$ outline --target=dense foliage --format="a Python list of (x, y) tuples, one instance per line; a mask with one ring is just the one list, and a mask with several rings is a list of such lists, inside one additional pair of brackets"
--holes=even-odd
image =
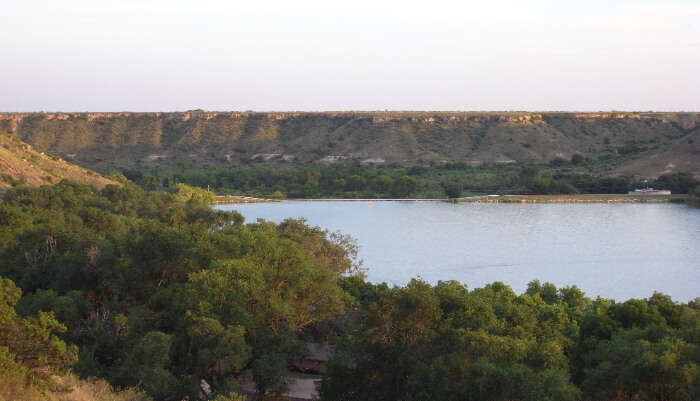
[[(471, 194), (497, 193), (544, 194), (624, 194), (633, 189), (649, 186), (659, 189), (669, 189), (675, 194), (686, 194), (700, 183), (689, 173), (682, 172), (664, 175), (653, 181), (639, 181), (630, 177), (598, 175), (592, 171), (603, 167), (603, 161), (581, 160), (582, 156), (578, 154), (572, 160), (554, 159), (550, 164), (512, 164), (471, 167), (463, 163), (452, 163), (406, 166), (383, 166), (352, 164), (323, 165), (319, 164), (251, 164), (230, 166), (186, 164), (182, 163), (170, 167), (139, 164), (117, 170), (146, 189), (165, 189), (177, 182), (214, 190), (221, 193), (270, 197), (304, 198), (325, 197), (364, 198), (397, 198), (414, 197), (423, 198), (458, 197)], [(105, 174), (116, 169), (107, 169)]]
[[(79, 346), (79, 359), (72, 369), (79, 374), (103, 377), (120, 386), (140, 386), (157, 399), (178, 399), (184, 395), (197, 395), (203, 378), (221, 395), (237, 387), (244, 375), (252, 375), (261, 391), (284, 391), (282, 377), (289, 362), (305, 351), (299, 336), (303, 328), (343, 312), (350, 298), (337, 284), (338, 275), (353, 268), (344, 248), (328, 239), (325, 232), (291, 219), (279, 225), (265, 222), (243, 225), (240, 214), (210, 210), (208, 192), (180, 186), (173, 192), (145, 192), (133, 185), (109, 186), (99, 193), (89, 187), (64, 182), (52, 187), (11, 190), (0, 205), (0, 275), (5, 277), (2, 282), (2, 348), (3, 368), (16, 371), (15, 363), (35, 371), (44, 366), (68, 367), (75, 359), (76, 349), (58, 340), (51, 333), (62, 333), (63, 341)], [(10, 279), (25, 291), (16, 308), (26, 319), (16, 318), (13, 307), (20, 294)], [(34, 340), (40, 336), (46, 344)]]
[(531, 400), (535, 401), (596, 400), (696, 400), (700, 395), (700, 304), (698, 299), (686, 305), (674, 303), (668, 296), (656, 293), (648, 299), (617, 303), (603, 299), (590, 300), (576, 287), (557, 288), (547, 283), (531, 282), (525, 294), (517, 295), (507, 286), (498, 282), (471, 291), (457, 282), (439, 282), (435, 287), (415, 279), (405, 287), (391, 289), (351, 279), (346, 281), (346, 288), (360, 300), (363, 306), (360, 322), (339, 339), (328, 373), (321, 387), (322, 400)]
[(296, 219), (276, 224), (263, 221), (245, 224), (240, 214), (211, 210), (211, 192), (176, 184), (167, 191), (147, 192), (128, 182), (98, 190), (64, 181), (55, 186), (11, 189), (0, 205), (0, 380), (14, 379), (38, 388), (52, 387), (51, 375), (71, 368), (77, 375), (102, 377), (118, 387), (138, 387), (157, 400), (203, 399), (234, 400), (245, 384), (255, 383), (260, 398), (271, 398), (283, 393), (292, 363), (305, 355), (307, 342), (330, 342), (333, 353), (319, 393), (324, 400), (690, 400), (700, 398), (700, 299), (682, 305), (657, 292), (647, 299), (620, 302), (588, 298), (575, 287), (559, 288), (533, 281), (521, 296), (499, 282), (472, 291), (457, 282), (441, 282), (433, 286), (417, 279), (402, 288), (368, 283), (357, 272), (356, 249), (348, 238), (311, 227)]

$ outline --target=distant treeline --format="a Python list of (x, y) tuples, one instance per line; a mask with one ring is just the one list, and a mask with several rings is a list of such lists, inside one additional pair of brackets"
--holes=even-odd
[(416, 197), (432, 198), (447, 197), (454, 198), (466, 195), (490, 193), (548, 194), (622, 194), (637, 188), (651, 187), (670, 190), (675, 194), (689, 194), (700, 184), (690, 173), (682, 172), (663, 175), (655, 180), (646, 181), (624, 176), (601, 176), (590, 173), (581, 160), (575, 158), (571, 161), (556, 159), (548, 164), (517, 164), (471, 167), (462, 163), (404, 166), (372, 166), (357, 164), (322, 165), (318, 164), (249, 164), (232, 166), (184, 164), (154, 167), (144, 164), (117, 170), (129, 179), (148, 189), (165, 189), (177, 182), (208, 189), (220, 193), (285, 198), (305, 198), (328, 197), (353, 198), (393, 198)]
[(661, 293), (621, 302), (600, 298), (590, 299), (575, 286), (558, 288), (549, 283), (531, 282), (523, 295), (498, 282), (474, 290), (454, 281), (429, 284), (417, 279), (400, 288), (366, 282), (356, 258), (357, 248), (350, 238), (311, 227), (299, 220), (245, 224), (241, 214), (210, 209), (211, 193), (179, 184), (166, 191), (146, 191), (126, 181), (123, 186), (109, 185), (101, 191), (64, 181), (55, 186), (10, 189), (0, 203), (0, 397), (11, 387), (62, 390), (55, 377), (70, 368), (77, 375), (102, 377), (119, 388), (137, 386), (156, 400), (211, 399), (218, 401), (239, 401), (243, 383), (255, 383), (259, 400), (273, 400), (286, 391), (286, 378), (293, 374), (293, 363), (306, 355), (308, 342), (331, 344), (332, 355), (319, 392), (321, 401), (426, 400), (525, 401), (624, 400), (688, 401), (700, 399), (700, 299), (681, 304)]

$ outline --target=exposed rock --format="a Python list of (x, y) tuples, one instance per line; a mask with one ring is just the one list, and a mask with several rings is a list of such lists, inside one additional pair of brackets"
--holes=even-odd
[(255, 154), (249, 159), (253, 160), (262, 161), (272, 161), (270, 160), (278, 159), (282, 157), (282, 154), (278, 153), (271, 153), (263, 154), (257, 153), (259, 154)]
[(167, 159), (167, 157), (166, 155), (158, 154), (151, 154), (146, 157), (145, 160), (150, 162)]
[(382, 164), (386, 162), (386, 160), (382, 158), (368, 158), (361, 161), (362, 164)]
[(333, 163), (345, 160), (349, 159), (348, 158), (347, 156), (337, 155), (327, 155), (319, 160), (319, 162), (324, 163)]

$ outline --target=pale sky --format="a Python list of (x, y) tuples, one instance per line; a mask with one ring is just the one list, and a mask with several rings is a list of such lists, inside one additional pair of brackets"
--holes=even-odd
[(700, 0), (581, 0), (481, 1), (285, 0), (279, 1), (157, 0), (0, 0), (0, 111), (173, 111), (200, 108), (208, 110), (587, 110), (645, 110), (700, 111)]

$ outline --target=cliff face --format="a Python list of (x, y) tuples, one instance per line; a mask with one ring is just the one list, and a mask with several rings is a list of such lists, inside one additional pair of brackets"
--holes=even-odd
[[(669, 146), (682, 147), (682, 139), (693, 135), (700, 125), (700, 113), (531, 113), (399, 112), (277, 113), (220, 112), (176, 112), (172, 113), (0, 113), (0, 131), (10, 132), (40, 150), (86, 163), (109, 159), (157, 161), (184, 159), (215, 161), (224, 163), (241, 160), (303, 162), (332, 162), (352, 160), (368, 163), (400, 163), (437, 160), (463, 161), (471, 164), (519, 161), (542, 161), (579, 153), (591, 157), (630, 151), (642, 154), (665, 151)], [(693, 169), (700, 173), (697, 160)]]

